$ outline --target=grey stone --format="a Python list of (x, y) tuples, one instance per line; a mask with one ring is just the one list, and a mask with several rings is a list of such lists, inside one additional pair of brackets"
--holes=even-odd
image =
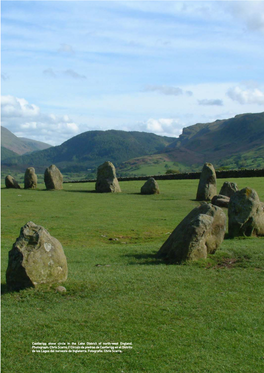
[(44, 180), (46, 187), (46, 189), (51, 190), (59, 190), (63, 189), (63, 177), (59, 169), (54, 165), (50, 165), (45, 171), (44, 176)]
[(7, 177), (6, 175), (5, 182), (6, 188), (9, 188), (20, 189), (20, 187), (17, 181), (10, 175), (8, 175)]
[(215, 195), (212, 199), (211, 203), (214, 205), (221, 207), (228, 208), (229, 203), (230, 199), (230, 198), (224, 195), (218, 194), (220, 195)]
[(213, 197), (213, 196), (217, 194), (216, 183), (216, 175), (214, 167), (211, 163), (205, 163), (202, 170), (198, 187), (196, 198), (199, 201), (210, 201)]
[(159, 194), (160, 192), (159, 187), (157, 181), (153, 178), (149, 178), (146, 182), (141, 188), (141, 194)]
[(64, 286), (58, 286), (56, 289), (57, 292), (62, 293), (66, 293), (67, 290), (66, 289)]
[(103, 193), (111, 192), (113, 193), (117, 192), (121, 192), (121, 188), (120, 188), (118, 180), (116, 176), (116, 172), (115, 167), (111, 162), (108, 161), (98, 167), (97, 172), (97, 176), (96, 187), (95, 185), (96, 192)]
[(253, 188), (246, 187), (231, 196), (228, 211), (229, 223), (228, 221), (229, 233), (229, 237), (246, 236), (264, 236), (264, 218), (263, 203), (259, 199), (257, 192)]
[(231, 197), (238, 189), (237, 184), (232, 182), (224, 182), (222, 186), (219, 194), (224, 196)]
[(27, 189), (36, 189), (37, 187), (37, 176), (33, 167), (30, 167), (26, 169), (24, 177), (24, 188)]
[(164, 258), (170, 262), (176, 263), (188, 260), (193, 261), (203, 258), (207, 258), (207, 254), (213, 254), (223, 241), (225, 233), (226, 221), (226, 216), (221, 208), (210, 204), (203, 203), (198, 207), (194, 208), (181, 222), (175, 229), (160, 249), (157, 255), (160, 258)]
[(62, 246), (58, 240), (50, 235), (48, 231), (41, 226), (37, 225), (32, 222), (29, 222), (20, 229), (20, 234), (9, 253), (8, 267), (6, 273), (6, 279), (9, 289), (17, 291), (29, 287), (33, 287), (39, 284), (48, 283), (58, 283), (66, 280), (68, 272), (67, 267), (67, 261)]

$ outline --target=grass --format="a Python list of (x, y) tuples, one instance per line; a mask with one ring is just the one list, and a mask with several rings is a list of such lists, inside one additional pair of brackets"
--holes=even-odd
[[(159, 181), (161, 195), (143, 196), (139, 194), (143, 181), (121, 182), (122, 194), (95, 194), (93, 183), (77, 184), (64, 184), (64, 191), (46, 191), (40, 183), (37, 190), (13, 190), (2, 188), (2, 372), (42, 373), (99, 373), (103, 372), (194, 373), (262, 372), (264, 368), (263, 337), (263, 298), (264, 238), (226, 239), (215, 255), (195, 263), (180, 265), (167, 265), (155, 258), (156, 253), (175, 227), (197, 203), (195, 199), (198, 180)], [(22, 226), (29, 220), (42, 225), (62, 243), (68, 262), (69, 273), (68, 280), (63, 284), (67, 289), (66, 293), (55, 292), (57, 284), (14, 292), (7, 292), (5, 281), (8, 253)], [(79, 354), (31, 353), (31, 342), (133, 342), (133, 349), (117, 353)], [(239, 188), (247, 186), (253, 187), (264, 201), (264, 178), (229, 180), (237, 183)], [(218, 180), (219, 189), (225, 179)]]

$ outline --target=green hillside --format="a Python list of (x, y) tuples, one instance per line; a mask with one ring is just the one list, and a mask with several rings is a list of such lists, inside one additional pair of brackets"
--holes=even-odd
[(233, 118), (225, 120), (218, 120), (212, 123), (197, 124), (183, 129), (183, 133), (161, 153), (153, 155), (147, 158), (143, 157), (130, 160), (121, 166), (123, 171), (132, 173), (134, 168), (137, 174), (141, 174), (141, 169), (152, 169), (154, 165), (164, 171), (167, 165), (177, 170), (194, 171), (199, 170), (204, 162), (212, 162), (217, 168), (264, 168), (264, 113), (258, 113), (256, 114), (246, 114), (238, 115)]
[(41, 142), (30, 139), (24, 138), (20, 138), (16, 136), (10, 131), (4, 127), (1, 126), (1, 146), (19, 155), (23, 155), (23, 154), (38, 150), (42, 150), (51, 147), (51, 145)]
[(40, 172), (52, 163), (55, 163), (62, 171), (67, 172), (85, 171), (85, 170), (98, 167), (103, 161), (110, 160), (116, 165), (132, 158), (156, 153), (164, 150), (166, 146), (173, 142), (176, 138), (162, 137), (154, 134), (141, 132), (129, 132), (113, 130), (108, 131), (89, 131), (76, 136), (59, 146), (54, 147), (41, 151), (36, 152), (13, 159), (4, 160), (3, 164), (3, 168), (10, 167), (20, 169), (24, 169), (30, 165), (32, 165)]
[(212, 162), (216, 168), (264, 168), (264, 112), (255, 114), (242, 114), (226, 120), (218, 120), (212, 123), (200, 123), (183, 129), (182, 135), (178, 138), (162, 137), (154, 134), (141, 132), (129, 132), (113, 130), (103, 131), (88, 131), (72, 138), (61, 145), (18, 157), (3, 159), (1, 168), (6, 172), (6, 170), (24, 172), (26, 167), (34, 166), (37, 172), (41, 173), (51, 164), (56, 164), (64, 174), (69, 173), (81, 173), (89, 178), (95, 176), (96, 168), (106, 160), (112, 161), (115, 165), (120, 176), (165, 174), (169, 169), (176, 172), (199, 171), (204, 162)]
[(3, 160), (9, 158), (18, 156), (17, 155), (17, 154), (11, 150), (6, 148), (3, 146), (1, 146), (1, 159)]

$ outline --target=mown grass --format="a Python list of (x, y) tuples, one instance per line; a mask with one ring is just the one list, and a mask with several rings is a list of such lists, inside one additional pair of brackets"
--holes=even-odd
[[(176, 226), (197, 203), (195, 198), (198, 181), (186, 180), (159, 181), (161, 195), (145, 196), (138, 194), (143, 182), (121, 182), (122, 194), (95, 194), (93, 183), (77, 184), (64, 184), (64, 191), (45, 191), (43, 184), (36, 190), (12, 190), (2, 189), (2, 372), (45, 373), (150, 372), (179, 373), (202, 372), (218, 373), (237, 372), (262, 372), (264, 368), (263, 337), (263, 279), (264, 255), (263, 238), (252, 238), (226, 239), (217, 253), (206, 260), (184, 265), (168, 265), (155, 258), (155, 254)], [(66, 293), (55, 292), (56, 284), (11, 293), (7, 291), (5, 281), (8, 253), (22, 226), (30, 220), (43, 226), (62, 243), (68, 262), (69, 273), (68, 280), (63, 284), (67, 289)], [(133, 349), (116, 354), (107, 353), (91, 354), (51, 353), (43, 354), (31, 352), (31, 342), (133, 342)], [(257, 190), (260, 197), (264, 201), (264, 178), (230, 180), (238, 183), (239, 188), (250, 186)], [(218, 180), (219, 189), (225, 180)]]

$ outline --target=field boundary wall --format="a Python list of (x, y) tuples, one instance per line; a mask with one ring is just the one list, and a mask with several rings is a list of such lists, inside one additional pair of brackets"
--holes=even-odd
[[(118, 177), (118, 181), (128, 181), (147, 180), (152, 177), (156, 180), (174, 180), (195, 179), (199, 179), (202, 172), (194, 172), (192, 173), (179, 173), (175, 174), (155, 175), (149, 176), (127, 177)], [(241, 178), (260, 177), (264, 177), (264, 169), (252, 169), (246, 170), (234, 170), (216, 171), (217, 178)], [(80, 180), (64, 181), (64, 183), (77, 183), (96, 182), (96, 179), (86, 179), (84, 180)]]

